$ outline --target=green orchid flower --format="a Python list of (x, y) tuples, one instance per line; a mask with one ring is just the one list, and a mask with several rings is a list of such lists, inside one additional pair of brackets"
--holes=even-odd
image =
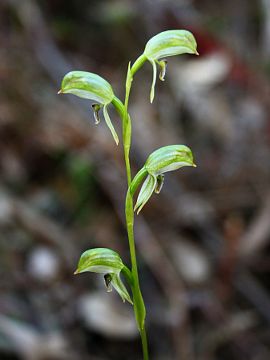
[(155, 88), (157, 73), (157, 64), (160, 68), (160, 73), (159, 77), (161, 81), (165, 81), (165, 76), (167, 64), (166, 58), (172, 56), (188, 53), (189, 54), (194, 54), (198, 55), (197, 48), (197, 44), (195, 39), (192, 33), (186, 30), (167, 30), (156, 35), (150, 39), (147, 43), (143, 54), (152, 65), (153, 69), (153, 77), (150, 95), (150, 102), (152, 103), (154, 99), (155, 92)]
[(142, 169), (137, 173), (132, 182), (130, 188), (131, 195), (133, 195), (141, 182), (147, 176), (140, 190), (134, 210), (139, 214), (139, 213), (150, 198), (154, 191), (157, 195), (161, 191), (164, 181), (164, 173), (175, 170), (185, 166), (191, 166), (196, 167), (193, 161), (193, 155), (191, 149), (184, 145), (169, 145), (155, 150), (148, 158)]
[(120, 277), (120, 273), (123, 272), (129, 282), (131, 282), (131, 275), (130, 271), (123, 263), (118, 253), (110, 249), (106, 248), (96, 248), (85, 251), (81, 256), (78, 265), (78, 267), (74, 274), (77, 274), (85, 272), (91, 272), (104, 274), (104, 278), (106, 287), (108, 292), (112, 291), (112, 287), (116, 290), (124, 302), (126, 299), (129, 303), (133, 304), (133, 303), (127, 290)]
[(61, 88), (57, 94), (72, 94), (77, 96), (81, 98), (92, 100), (98, 102), (92, 105), (96, 124), (100, 123), (99, 111), (102, 107), (105, 121), (110, 130), (115, 141), (118, 146), (119, 139), (117, 134), (112, 123), (107, 110), (109, 104), (112, 103), (115, 98), (113, 90), (110, 84), (104, 79), (98, 75), (89, 72), (81, 71), (71, 71), (65, 75), (62, 81)]

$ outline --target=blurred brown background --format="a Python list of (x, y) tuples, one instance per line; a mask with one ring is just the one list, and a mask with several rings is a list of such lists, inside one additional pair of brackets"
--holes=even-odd
[[(270, 246), (270, 120), (269, 116), (270, 38), (270, 0), (115, 0), (111, 1), (39, 0), (0, 0), (0, 316), (0, 360), (87, 360), (141, 360), (140, 344), (130, 305), (122, 303), (115, 293), (106, 294), (101, 276), (90, 274), (72, 276), (81, 252), (92, 247), (110, 247), (120, 252), (125, 262), (129, 264), (128, 246), (123, 219), (123, 206), (126, 186), (122, 149), (116, 147), (104, 122), (95, 127), (90, 103), (71, 96), (56, 96), (63, 75), (70, 70), (84, 70), (98, 73), (111, 82), (118, 96), (124, 97), (124, 82), (128, 60), (133, 61), (141, 54), (148, 39), (162, 30), (180, 28), (190, 29), (197, 38), (200, 57), (184, 56), (169, 58), (166, 83), (157, 82), (155, 104), (148, 104), (152, 72), (150, 64), (146, 64), (135, 77), (130, 110), (133, 119), (134, 133), (131, 157), (134, 174), (142, 165), (148, 154), (158, 147), (170, 144), (182, 143), (192, 147), (197, 167), (167, 174), (161, 195), (153, 197), (136, 220), (136, 236), (141, 283), (148, 311), (147, 321), (151, 358), (157, 360), (270, 360)], [(117, 114), (110, 109), (119, 133), (120, 123)]]

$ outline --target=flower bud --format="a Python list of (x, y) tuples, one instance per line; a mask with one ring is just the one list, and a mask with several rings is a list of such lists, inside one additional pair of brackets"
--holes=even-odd
[(65, 94), (69, 93), (77, 96), (81, 98), (92, 100), (98, 102), (98, 104), (94, 104), (93, 106), (95, 121), (96, 124), (99, 123), (99, 116), (98, 112), (101, 107), (103, 107), (103, 113), (106, 123), (110, 130), (117, 145), (119, 141), (118, 137), (107, 111), (107, 106), (113, 101), (115, 97), (111, 85), (104, 79), (98, 75), (93, 73), (82, 71), (72, 71), (65, 75), (62, 81), (61, 90), (57, 93), (61, 94)]
[(85, 251), (81, 256), (78, 265), (78, 267), (74, 274), (77, 274), (85, 272), (92, 272), (104, 274), (105, 283), (108, 291), (110, 291), (112, 285), (121, 297), (124, 302), (126, 300), (132, 304), (132, 301), (125, 286), (122, 281), (120, 277), (121, 271), (125, 268), (127, 269), (123, 263), (118, 253), (110, 249), (106, 248), (96, 248)]
[(153, 69), (153, 77), (150, 95), (150, 101), (152, 104), (154, 97), (155, 85), (156, 81), (157, 69), (157, 64), (160, 66), (161, 70), (159, 78), (163, 81), (165, 76), (166, 67), (166, 63), (164, 59), (171, 56), (178, 55), (186, 53), (198, 55), (197, 48), (197, 44), (195, 39), (192, 33), (188, 31), (184, 30), (167, 30), (156, 35), (149, 40), (146, 45), (144, 52), (145, 57), (151, 62)]

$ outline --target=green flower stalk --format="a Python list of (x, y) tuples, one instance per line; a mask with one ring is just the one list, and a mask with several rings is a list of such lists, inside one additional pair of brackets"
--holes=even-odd
[[(144, 52), (132, 65), (129, 62), (126, 80), (126, 91), (124, 103), (116, 97), (110, 84), (100, 76), (89, 72), (81, 71), (72, 71), (64, 77), (59, 93), (70, 93), (85, 99), (94, 101), (93, 107), (96, 123), (99, 123), (99, 110), (103, 108), (103, 115), (117, 145), (119, 140), (108, 114), (107, 107), (111, 103), (120, 115), (122, 122), (122, 137), (128, 187), (126, 197), (125, 208), (126, 224), (130, 253), (131, 269), (124, 265), (118, 253), (110, 249), (100, 248), (87, 250), (82, 254), (75, 274), (86, 272), (94, 272), (103, 274), (107, 290), (115, 289), (121, 297), (123, 301), (127, 301), (134, 306), (135, 316), (142, 343), (143, 359), (149, 360), (147, 336), (145, 326), (146, 311), (139, 281), (134, 234), (134, 211), (140, 212), (154, 192), (158, 194), (161, 190), (164, 183), (164, 173), (175, 170), (185, 166), (194, 166), (192, 151), (186, 145), (169, 145), (156, 150), (149, 156), (141, 170), (132, 178), (129, 155), (130, 151), (132, 132), (132, 120), (128, 112), (129, 99), (134, 76), (147, 60), (153, 66), (153, 77), (149, 101), (153, 102), (157, 72), (157, 64), (160, 68), (159, 79), (164, 82), (167, 64), (165, 58), (186, 53), (198, 55), (196, 40), (190, 32), (185, 30), (168, 30), (154, 36), (147, 42)], [(142, 180), (143, 182), (135, 206), (133, 206), (133, 197)], [(131, 297), (120, 276), (122, 274), (130, 288), (133, 297)]]

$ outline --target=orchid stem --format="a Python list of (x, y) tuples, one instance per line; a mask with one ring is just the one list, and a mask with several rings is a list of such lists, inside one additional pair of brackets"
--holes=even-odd
[(134, 238), (134, 220), (133, 199), (129, 189), (132, 180), (129, 153), (131, 144), (132, 128), (132, 124), (130, 116), (128, 112), (129, 97), (132, 85), (133, 77), (146, 60), (143, 54), (137, 59), (131, 68), (129, 63), (126, 81), (126, 90), (124, 107), (117, 102), (116, 98), (114, 104), (120, 114), (122, 119), (123, 133), (123, 144), (128, 188), (125, 207), (126, 223), (129, 245), (131, 262), (132, 268), (131, 266), (132, 280), (133, 280), (132, 289), (135, 315), (141, 338), (144, 360), (149, 360), (148, 349), (147, 336), (144, 324), (145, 322), (145, 308), (143, 299), (140, 288), (138, 271), (137, 267), (136, 250)]

